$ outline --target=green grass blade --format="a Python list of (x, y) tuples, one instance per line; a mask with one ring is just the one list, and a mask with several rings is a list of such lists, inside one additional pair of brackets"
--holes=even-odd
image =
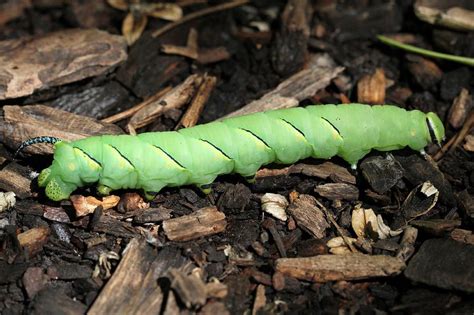
[(474, 58), (465, 57), (442, 53), (429, 50), (417, 47), (412, 45), (406, 44), (400, 42), (385, 36), (381, 35), (377, 35), (377, 38), (382, 42), (388, 45), (402, 49), (406, 51), (426, 56), (436, 58), (447, 60), (463, 64), (470, 66), (474, 66)]

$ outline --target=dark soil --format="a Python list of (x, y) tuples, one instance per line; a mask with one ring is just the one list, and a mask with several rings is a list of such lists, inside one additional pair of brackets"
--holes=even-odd
[[(320, 185), (341, 181), (296, 172), (259, 178), (251, 185), (238, 176), (221, 176), (212, 186), (212, 192), (208, 197), (193, 187), (165, 188), (151, 203), (149, 212), (121, 207), (96, 212), (81, 218), (76, 217), (70, 202), (55, 203), (48, 200), (33, 181), (33, 195), (18, 199), (14, 208), (0, 213), (0, 313), (5, 314), (35, 313), (84, 314), (97, 302), (117, 268), (131, 239), (146, 239), (150, 244), (141, 258), (156, 269), (153, 284), (161, 286), (163, 302), (151, 310), (155, 313), (250, 313), (255, 308), (257, 289), (263, 286), (266, 299), (257, 314), (282, 313), (366, 314), (387, 313), (473, 314), (474, 238), (463, 242), (453, 236), (454, 231), (474, 229), (474, 165), (473, 154), (460, 146), (436, 162), (427, 160), (409, 149), (393, 152), (394, 160), (387, 160), (387, 153), (373, 152), (361, 162), (358, 171), (350, 171), (356, 177), (356, 188), (357, 200), (323, 197), (316, 192)], [(405, 108), (436, 112), (445, 123), (447, 141), (459, 131), (448, 123), (448, 112), (462, 88), (474, 93), (474, 68), (450, 62), (434, 60), (442, 74), (437, 78), (412, 70), (413, 56), (377, 42), (375, 35), (385, 33), (411, 33), (417, 37), (416, 45), (474, 58), (472, 33), (457, 32), (422, 22), (413, 13), (413, 1), (355, 1), (315, 1), (309, 21), (309, 37), (287, 30), (280, 16), (287, 2), (261, 1), (196, 19), (155, 39), (150, 34), (168, 22), (151, 18), (142, 37), (129, 48), (127, 60), (108, 74), (44, 90), (29, 96), (1, 101), (1, 105), (43, 104), (100, 120), (130, 108), (168, 85), (176, 86), (193, 73), (207, 73), (217, 77), (217, 83), (199, 119), (199, 123), (213, 121), (259, 98), (305, 66), (309, 54), (325, 52), (344, 68), (345, 85), (337, 80), (300, 104), (358, 102), (357, 85), (363, 76), (382, 68), (389, 83), (384, 102)], [(261, 210), (260, 197), (269, 192), (281, 194), (288, 198), (292, 192), (313, 195), (325, 206), (348, 236), (355, 236), (351, 226), (351, 214), (356, 204), (373, 209), (393, 229), (406, 226), (407, 222), (417, 221), (418, 235), (414, 244), (415, 257), (407, 261), (408, 269), (395, 276), (343, 281), (311, 282), (276, 272), (275, 261), (283, 256), (279, 241), (287, 257), (315, 256), (328, 253), (326, 241), (340, 235), (333, 224), (324, 231), (324, 237), (318, 239), (292, 219), (288, 223), (272, 218)], [(95, 27), (119, 35), (125, 13), (98, 1), (38, 1), (38, 2), (0, 28), (0, 39), (5, 40), (31, 35), (35, 36), (69, 28)], [(184, 242), (170, 241), (162, 227), (162, 221), (195, 213), (199, 209), (214, 205), (224, 214), (227, 225), (223, 232)], [(164, 54), (161, 49), (162, 44), (185, 45), (190, 26), (196, 28), (199, 36), (199, 49), (224, 47), (232, 54), (229, 59), (201, 65), (190, 58)], [(192, 280), (167, 273), (172, 267), (187, 276), (193, 268), (198, 268), (206, 285), (214, 277), (227, 286), (227, 294), (220, 297), (204, 296), (204, 304), (194, 297)], [(185, 109), (176, 109), (139, 131), (173, 130)], [(400, 249), (401, 235), (372, 243), (370, 253), (392, 256)], [(34, 228), (46, 228), (46, 240), (35, 240), (36, 248), (22, 248), (16, 235)], [(429, 202), (418, 192), (408, 195), (428, 179), (440, 192), (437, 203), (427, 211)], [(38, 172), (51, 161), (50, 157), (26, 155), (17, 163)], [(2, 170), (11, 164), (13, 148), (1, 145), (0, 156)], [(127, 305), (134, 297), (117, 293), (107, 297), (119, 305)], [(440, 36), (457, 39), (457, 45), (441, 46)], [(186, 14), (209, 6), (201, 3), (184, 7)], [(385, 175), (371, 175), (370, 170), (381, 165)], [(335, 157), (331, 162), (349, 169), (347, 163)], [(433, 144), (426, 152), (433, 155), (440, 149)], [(95, 195), (94, 189), (76, 192), (85, 195)], [(303, 163), (319, 165), (324, 162), (312, 160)], [(123, 306), (124, 314), (137, 309)], [(257, 32), (259, 27), (268, 26), (268, 31)], [(150, 302), (145, 299), (135, 302), (143, 305)], [(105, 256), (109, 266), (104, 268), (103, 260)], [(126, 120), (116, 124), (124, 128)], [(145, 269), (132, 271), (145, 274)]]

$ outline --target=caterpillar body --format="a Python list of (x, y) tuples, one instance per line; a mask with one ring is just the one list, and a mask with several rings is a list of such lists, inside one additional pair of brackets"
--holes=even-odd
[(47, 197), (56, 201), (68, 198), (73, 191), (79, 187), (97, 183), (99, 193), (105, 194), (118, 189), (143, 189), (146, 197), (152, 197), (164, 187), (194, 184), (205, 189), (221, 174), (237, 173), (247, 178), (252, 177), (261, 166), (273, 162), (287, 164), (309, 157), (327, 159), (338, 155), (353, 166), (363, 157), (373, 149), (381, 151), (397, 150), (407, 146), (414, 150), (422, 151), (427, 144), (442, 141), (444, 137), (444, 127), (438, 116), (431, 112), (426, 114), (417, 110), (409, 111), (391, 105), (378, 105), (348, 104), (344, 105), (317, 105), (257, 113), (196, 126), (176, 131), (143, 133), (138, 135), (96, 136), (70, 142), (58, 141), (54, 144), (54, 159), (52, 165), (41, 172), (37, 180), (40, 187), (45, 187)]

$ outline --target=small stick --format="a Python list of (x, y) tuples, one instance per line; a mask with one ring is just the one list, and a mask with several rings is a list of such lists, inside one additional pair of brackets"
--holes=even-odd
[(439, 161), (447, 152), (453, 152), (457, 146), (461, 143), (468, 134), (470, 130), (474, 125), (474, 111), (472, 111), (469, 116), (467, 120), (465, 122), (462, 129), (454, 136), (437, 152), (433, 158), (435, 161)]
[(113, 115), (103, 119), (100, 121), (107, 123), (115, 123), (130, 117), (144, 107), (150, 103), (154, 102), (160, 98), (166, 93), (171, 90), (171, 86), (168, 86), (163, 89), (162, 89), (152, 96), (131, 108), (119, 113)]
[(318, 205), (325, 214), (328, 219), (335, 227), (343, 239), (346, 244), (353, 253), (358, 253), (358, 251), (357, 250), (347, 238), (342, 229), (334, 219), (325, 206), (316, 199), (315, 200), (316, 204)]
[(267, 218), (262, 222), (262, 226), (267, 229), (268, 229), (272, 236), (274, 240), (281, 257), (285, 258), (286, 256), (287, 258), (286, 250), (282, 240), (276, 228), (276, 225), (273, 219)]
[(248, 0), (238, 0), (231, 2), (222, 4), (211, 7), (198, 11), (197, 11), (185, 16), (181, 19), (177, 21), (168, 24), (152, 33), (152, 36), (156, 38), (183, 24), (206, 15), (230, 9), (248, 3)]
[(203, 82), (199, 87), (194, 98), (192, 102), (176, 127), (175, 130), (181, 127), (187, 128), (194, 126), (197, 122), (204, 107), (209, 97), (215, 86), (216, 82), (216, 77), (210, 76), (205, 75)]

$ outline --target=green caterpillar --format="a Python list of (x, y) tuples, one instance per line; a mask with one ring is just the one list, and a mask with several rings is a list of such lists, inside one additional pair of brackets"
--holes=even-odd
[(35, 142), (24, 143), (20, 148), (36, 142), (54, 142), (54, 160), (51, 166), (43, 170), (38, 177), (39, 187), (46, 187), (46, 195), (51, 199), (57, 201), (68, 198), (76, 188), (98, 182), (98, 192), (105, 195), (116, 189), (143, 189), (146, 197), (151, 198), (164, 187), (194, 184), (206, 191), (219, 174), (237, 173), (251, 179), (261, 166), (272, 162), (290, 164), (309, 157), (326, 159), (338, 155), (355, 167), (357, 162), (373, 149), (384, 151), (400, 149), (406, 147), (423, 152), (423, 147), (432, 142), (440, 143), (444, 138), (444, 127), (438, 116), (431, 112), (426, 114), (417, 110), (409, 111), (391, 105), (375, 106), (356, 104), (342, 105), (325, 105), (291, 108), (252, 114), (196, 126), (178, 131), (145, 133), (137, 135), (97, 136), (71, 142), (46, 137)]

